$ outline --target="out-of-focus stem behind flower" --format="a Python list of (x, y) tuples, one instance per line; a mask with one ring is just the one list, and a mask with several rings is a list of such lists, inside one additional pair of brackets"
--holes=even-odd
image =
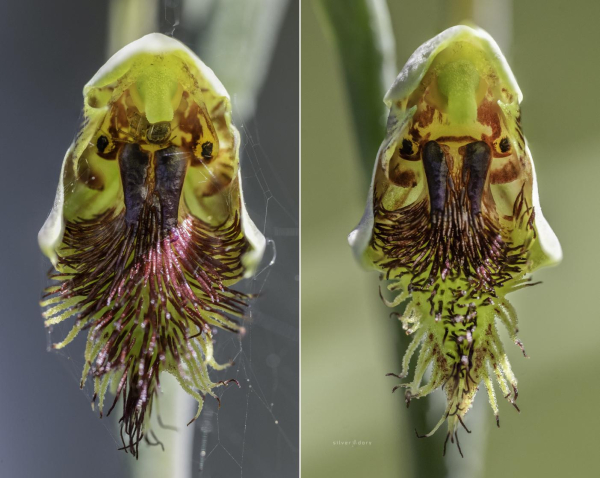
[(107, 58), (126, 45), (149, 33), (157, 31), (157, 27), (159, 0), (111, 0), (109, 6), (108, 31), (108, 39), (106, 47)]
[[(158, 437), (165, 447), (164, 452), (158, 444), (155, 448), (144, 447), (139, 460), (134, 460), (131, 456), (126, 457), (133, 477), (146, 478), (161, 478), (165, 477), (180, 478), (187, 478), (192, 476), (193, 448), (195, 424), (187, 426), (187, 422), (196, 412), (197, 403), (179, 385), (174, 377), (169, 374), (161, 374), (161, 387), (163, 391), (156, 402), (157, 408), (151, 419), (151, 429), (156, 431)], [(161, 424), (168, 428), (164, 429)]]
[(455, 0), (447, 3), (448, 12), (445, 16), (446, 22), (440, 26), (442, 30), (469, 20), (478, 26), (486, 30), (494, 39), (500, 47), (503, 52), (510, 52), (512, 36), (512, 0)]

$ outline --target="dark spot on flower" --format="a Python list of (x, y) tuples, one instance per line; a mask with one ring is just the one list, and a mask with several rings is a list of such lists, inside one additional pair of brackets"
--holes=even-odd
[(402, 142), (402, 146), (400, 149), (400, 154), (405, 155), (412, 155), (413, 153), (413, 146), (411, 141), (405, 138)]
[(213, 142), (206, 142), (202, 144), (201, 156), (206, 159), (212, 159), (213, 146)]
[(105, 150), (109, 144), (109, 141), (107, 137), (103, 135), (101, 135), (98, 139), (96, 144), (97, 148), (100, 153), (104, 153)]
[(89, 106), (93, 108), (94, 108), (98, 107), (99, 103), (97, 98), (98, 97), (90, 95), (87, 101)]
[(399, 172), (394, 175), (393, 179), (394, 183), (401, 187), (408, 188), (412, 188), (417, 186), (417, 181), (415, 173), (411, 170), (405, 170)]

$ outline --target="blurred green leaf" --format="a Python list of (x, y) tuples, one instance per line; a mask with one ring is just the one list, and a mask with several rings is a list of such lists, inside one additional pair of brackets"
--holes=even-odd
[(219, 0), (215, 5), (205, 33), (201, 36), (196, 51), (206, 64), (210, 66), (233, 98), (233, 106), (236, 116), (245, 121), (254, 114), (257, 97), (267, 73), (278, 35), (289, 0)]
[(368, 182), (375, 157), (385, 131), (386, 112), (382, 101), (387, 89), (392, 83), (396, 73), (394, 39), (388, 9), (384, 0), (358, 0), (349, 2), (344, 0), (317, 0), (316, 5), (322, 21), (323, 28), (337, 50), (343, 71), (350, 102), (358, 142), (361, 154), (362, 162), (368, 173), (365, 177)]

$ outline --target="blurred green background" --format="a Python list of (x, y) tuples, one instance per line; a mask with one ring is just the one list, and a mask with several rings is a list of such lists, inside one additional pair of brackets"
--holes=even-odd
[[(472, 427), (474, 418), (488, 421), (484, 430), (469, 436), (462, 432), (463, 469), (484, 467), (480, 476), (493, 477), (518, 476), (598, 476), (599, 414), (600, 317), (597, 284), (600, 261), (598, 238), (600, 234), (599, 154), (600, 108), (600, 28), (600, 1), (542, 1), (486, 2), (491, 9), (479, 12), (485, 26), (509, 51), (507, 57), (524, 95), (522, 122), (534, 158), (544, 213), (563, 245), (564, 261), (559, 267), (535, 273), (534, 278), (544, 284), (509, 295), (520, 316), (520, 336), (531, 358), (524, 359), (519, 349), (506, 340), (507, 351), (519, 382), (520, 415), (505, 401), (500, 402), (501, 429), (496, 428), (485, 390), (481, 389), (474, 409), (467, 416), (466, 425)], [(380, 303), (376, 273), (363, 272), (354, 261), (345, 238), (362, 216), (369, 180), (364, 171), (337, 53), (324, 34), (312, 2), (304, 0), (301, 7), (302, 214), (302, 470), (305, 477), (418, 477), (411, 455), (416, 447), (425, 446), (425, 441), (416, 439), (407, 417), (421, 407), (429, 408), (434, 421), (442, 414), (440, 391), (405, 408), (402, 394), (390, 394), (397, 381), (384, 375), (399, 370), (399, 324)], [(397, 72), (418, 46), (455, 22), (445, 0), (388, 1), (395, 35)], [(436, 445), (431, 459), (451, 463), (461, 459), (454, 446), (442, 457), (445, 426), (432, 439)], [(503, 16), (512, 27), (494, 32)], [(511, 7), (495, 13), (493, 4), (506, 3)], [(337, 445), (333, 442), (355, 440), (366, 444)], [(483, 455), (469, 451), (483, 441)]]

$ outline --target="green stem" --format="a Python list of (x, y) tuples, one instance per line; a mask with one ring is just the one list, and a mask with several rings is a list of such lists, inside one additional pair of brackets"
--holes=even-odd
[[(160, 375), (161, 392), (155, 401), (150, 422), (150, 429), (160, 441), (164, 447), (164, 452), (159, 445), (153, 447), (141, 446), (139, 461), (130, 456), (127, 456), (131, 476), (135, 478), (162, 478), (166, 477), (187, 478), (192, 478), (192, 459), (195, 424), (186, 425), (196, 413), (197, 402), (181, 388), (176, 379), (166, 372)], [(154, 437), (150, 434), (149, 438), (152, 442)]]
[(124, 46), (141, 37), (149, 33), (157, 31), (158, 23), (158, 16), (159, 0), (111, 0), (109, 6), (108, 28), (109, 28), (107, 45), (106, 46), (107, 56), (110, 56)]
[(512, 35), (512, 0), (456, 0), (448, 3), (448, 14), (444, 17), (449, 21), (441, 27), (447, 28), (465, 21), (472, 22), (476, 25), (488, 31), (498, 44), (505, 55), (509, 52)]
[(459, 24), (465, 21), (472, 21), (474, 17), (474, 7), (477, 0), (453, 0), (448, 3), (448, 14), (446, 17), (448, 20), (448, 27)]

